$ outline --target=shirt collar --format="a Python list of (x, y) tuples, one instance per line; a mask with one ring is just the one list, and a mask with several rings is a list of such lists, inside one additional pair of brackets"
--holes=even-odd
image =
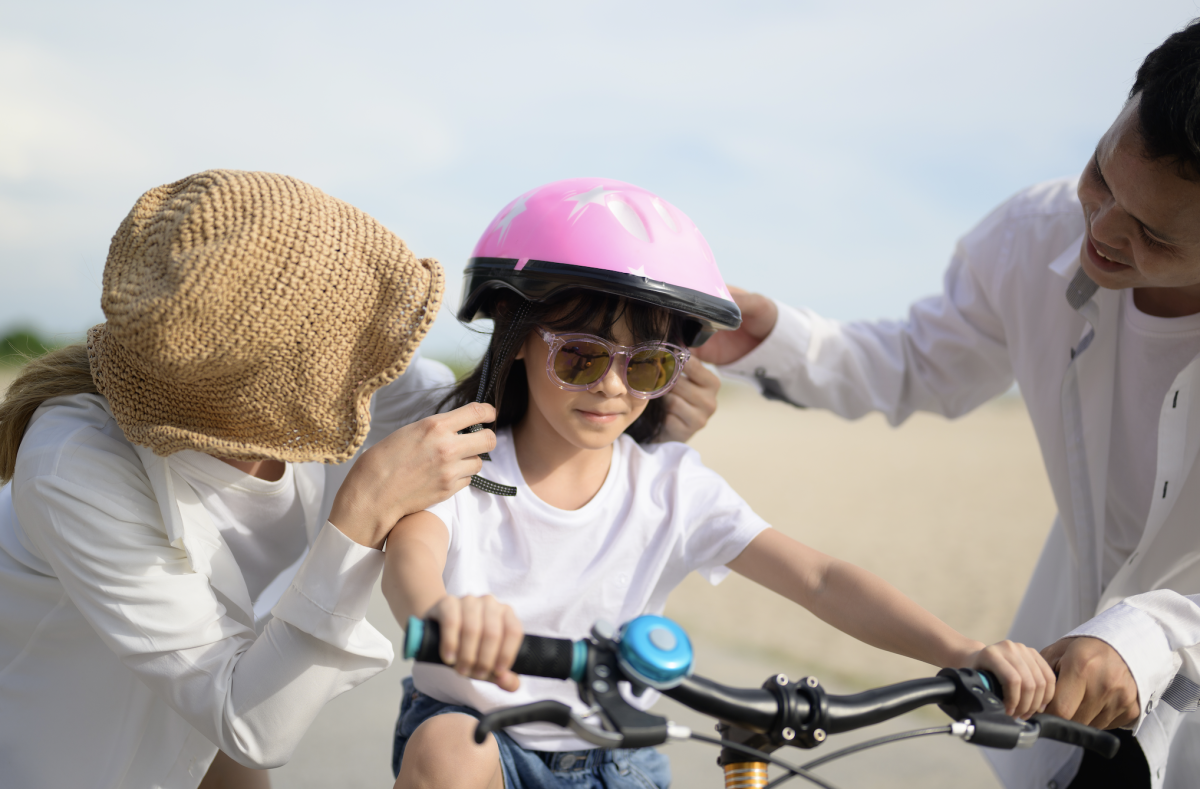
[(1076, 269), (1081, 265), (1080, 255), (1085, 235), (1082, 235), (1067, 247), (1049, 266), (1050, 270), (1067, 280), (1073, 277)]

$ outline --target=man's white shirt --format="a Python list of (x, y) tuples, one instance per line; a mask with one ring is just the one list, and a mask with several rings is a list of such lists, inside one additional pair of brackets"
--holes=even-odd
[[(1200, 465), (1194, 462), (1200, 446), (1200, 365), (1194, 344), (1178, 358), (1154, 366), (1167, 386), (1148, 421), (1137, 412), (1114, 413), (1118, 398), (1118, 349), (1122, 332), (1122, 292), (1096, 290), (1074, 308), (1066, 300), (1067, 286), (1076, 283), (1084, 224), (1072, 179), (1034, 186), (1000, 206), (959, 242), (946, 274), (943, 293), (915, 303), (905, 321), (845, 324), (781, 305), (776, 329), (757, 349), (722, 371), (774, 388), (795, 403), (828, 409), (851, 419), (878, 410), (896, 425), (918, 410), (958, 417), (1018, 383), (1035, 428), (1059, 512), (1013, 625), (1011, 637), (1040, 648), (1067, 634), (1096, 636), (1116, 647), (1137, 681), (1142, 714), (1133, 726), (1147, 758), (1154, 787), (1191, 787), (1200, 773), (1200, 728), (1194, 711), (1200, 683)], [(1114, 439), (1114, 418), (1124, 431), (1135, 430), (1136, 456), (1151, 456), (1154, 469), (1142, 527), (1135, 540), (1126, 523), (1109, 524), (1111, 451), (1130, 436)], [(1066, 745), (1039, 742), (1030, 752), (985, 751), (1009, 787), (1065, 787), (1078, 767), (1081, 752)], [(1130, 481), (1136, 497), (1145, 495), (1142, 479)], [(1178, 361), (1184, 365), (1175, 375), (1162, 372)], [(1127, 495), (1117, 493), (1118, 506), (1129, 507)], [(987, 594), (985, 578), (976, 593)], [(1117, 459), (1118, 474), (1129, 467)]]

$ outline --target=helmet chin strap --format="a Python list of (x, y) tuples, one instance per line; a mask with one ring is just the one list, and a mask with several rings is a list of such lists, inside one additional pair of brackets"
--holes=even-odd
[[(523, 298), (517, 309), (509, 330), (501, 340), (495, 356), (498, 364), (505, 360), (512, 349), (514, 333), (511, 328), (519, 326), (524, 322), (529, 310), (529, 302)], [(470, 485), (487, 493), (504, 496), (514, 496), (518, 493), (515, 487), (493, 482), (477, 474), (472, 476)], [(475, 402), (480, 403), (485, 402), (493, 389), (494, 379), (491, 374), (491, 355), (484, 357), (479, 385)], [(483, 429), (483, 424), (475, 424), (465, 429), (464, 432), (473, 433)], [(487, 452), (480, 454), (481, 459), (485, 461), (492, 460)]]

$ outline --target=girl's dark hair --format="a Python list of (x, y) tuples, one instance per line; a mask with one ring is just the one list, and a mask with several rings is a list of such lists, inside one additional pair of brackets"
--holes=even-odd
[[(528, 408), (529, 396), (524, 360), (514, 358), (531, 332), (539, 326), (553, 332), (583, 331), (615, 342), (613, 328), (624, 316), (636, 343), (660, 340), (683, 346), (683, 318), (667, 309), (601, 292), (580, 289), (566, 292), (547, 302), (526, 301), (518, 294), (505, 292), (495, 296), (490, 311), (495, 326), (484, 358), (489, 360), (490, 394), (483, 399), (496, 407), (498, 416), (493, 426), (497, 429), (514, 425), (523, 418)], [(648, 401), (646, 410), (624, 431), (639, 443), (651, 442), (660, 432), (667, 414), (665, 399), (660, 397)], [(441, 408), (454, 408), (476, 401), (485, 363), (481, 360), (474, 370), (457, 384), (441, 404)], [(523, 303), (527, 306), (523, 313), (517, 308)], [(505, 347), (504, 358), (498, 358)]]

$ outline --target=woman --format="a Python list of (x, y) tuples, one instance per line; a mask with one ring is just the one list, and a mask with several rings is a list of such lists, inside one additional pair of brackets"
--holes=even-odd
[(198, 787), (267, 785), (265, 769), (285, 762), (324, 703), (382, 670), (393, 659), (390, 644), (362, 618), (383, 561), (383, 538), (401, 517), (441, 501), (468, 483), (495, 440), (491, 430), (459, 435), (460, 428), (495, 419), (491, 406), (473, 405), (395, 430), (427, 407), (426, 390), (449, 382), (443, 368), (413, 361), (441, 301), (444, 279), (437, 261), (416, 259), (400, 239), (370, 217), (298, 180), (266, 173), (209, 171), (145, 193), (118, 229), (105, 266), (102, 303), (107, 322), (90, 330), (86, 345), (69, 346), (28, 364), (0, 407), (0, 483), (0, 549), (0, 758), (6, 787)]

